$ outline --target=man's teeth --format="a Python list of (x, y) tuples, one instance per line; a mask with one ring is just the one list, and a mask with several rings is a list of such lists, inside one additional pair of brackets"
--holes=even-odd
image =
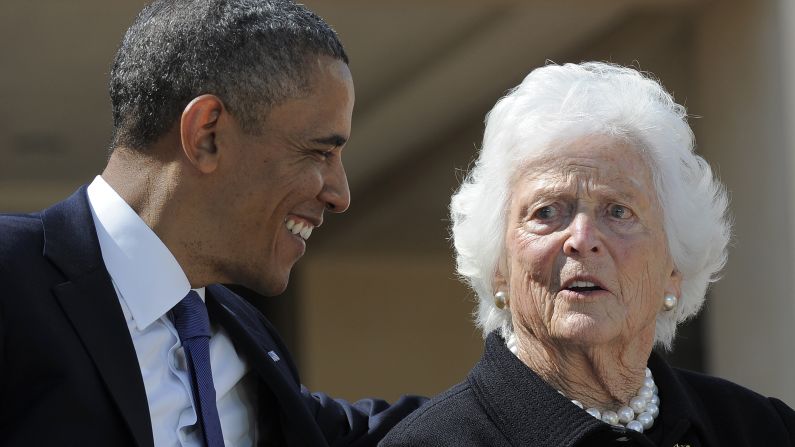
[(568, 287), (571, 288), (578, 288), (593, 287), (597, 286), (593, 283), (588, 281), (575, 281)]
[(290, 218), (286, 223), (286, 227), (291, 233), (295, 235), (300, 235), (305, 241), (309, 238), (314, 228), (312, 225), (304, 222), (296, 222)]

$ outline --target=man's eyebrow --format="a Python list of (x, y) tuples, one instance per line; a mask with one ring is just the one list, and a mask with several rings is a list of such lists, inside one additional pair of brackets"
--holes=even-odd
[(313, 139), (312, 141), (319, 144), (323, 145), (327, 145), (331, 146), (338, 147), (345, 145), (348, 139), (338, 134), (335, 134), (330, 136), (318, 138)]

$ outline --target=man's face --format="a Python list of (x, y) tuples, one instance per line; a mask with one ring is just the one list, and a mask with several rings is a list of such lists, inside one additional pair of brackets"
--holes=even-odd
[(304, 254), (310, 231), (322, 225), (324, 210), (343, 213), (350, 204), (350, 195), (341, 157), (342, 149), (350, 134), (354, 92), (350, 71), (343, 61), (320, 55), (313, 64), (310, 92), (303, 97), (289, 100), (268, 110), (262, 131), (253, 136), (238, 128), (218, 137), (218, 144), (230, 154), (219, 157), (219, 171), (223, 189), (216, 208), (222, 218), (217, 230), (221, 243), (213, 257), (224, 281), (243, 285), (265, 295), (279, 294), (286, 288), (292, 266)]

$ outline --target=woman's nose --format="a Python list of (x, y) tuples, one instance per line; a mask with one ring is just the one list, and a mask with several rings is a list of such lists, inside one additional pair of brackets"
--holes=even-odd
[(563, 250), (566, 255), (573, 256), (586, 256), (590, 254), (596, 254), (601, 252), (603, 248), (601, 238), (594, 218), (584, 213), (577, 213), (568, 228), (568, 235), (564, 243)]

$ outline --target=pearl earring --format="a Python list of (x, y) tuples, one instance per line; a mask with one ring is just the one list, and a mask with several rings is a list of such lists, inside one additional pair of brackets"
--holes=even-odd
[(677, 306), (678, 300), (676, 296), (672, 294), (666, 294), (663, 301), (663, 307), (665, 311), (671, 311)]
[(494, 296), (495, 304), (499, 309), (503, 309), (507, 307), (509, 304), (509, 300), (507, 294), (503, 291), (497, 291)]

